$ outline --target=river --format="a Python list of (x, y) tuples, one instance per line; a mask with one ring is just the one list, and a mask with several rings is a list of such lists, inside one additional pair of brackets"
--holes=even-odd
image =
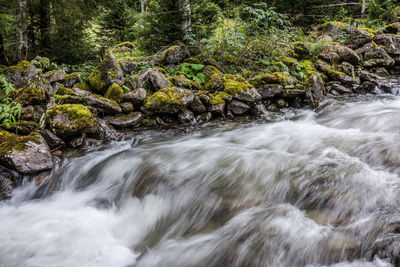
[(62, 159), (60, 170), (49, 183), (41, 186), (27, 181), (14, 192), (10, 200), (0, 203), (0, 267), (115, 267), (136, 266), (140, 267), (239, 266), (289, 266), (380, 267), (393, 266), (383, 259), (373, 258), (375, 246), (387, 238), (399, 237), (390, 229), (400, 221), (400, 96), (382, 94), (373, 96), (329, 98), (316, 110), (287, 110), (281, 114), (271, 114), (252, 122), (222, 122), (185, 132), (167, 131), (137, 133), (129, 140), (86, 151), (72, 152)]

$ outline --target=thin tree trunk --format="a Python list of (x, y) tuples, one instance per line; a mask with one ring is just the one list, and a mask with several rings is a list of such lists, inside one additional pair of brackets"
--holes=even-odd
[(45, 50), (47, 51), (51, 49), (50, 29), (51, 27), (51, 11), (50, 0), (40, 0), (40, 19), (41, 39), (41, 50)]
[(181, 0), (181, 4), (182, 4), (181, 8), (182, 12), (182, 18), (181, 29), (184, 36), (186, 36), (190, 35), (192, 31), (191, 26), (191, 10), (190, 1), (188, 0)]
[(0, 65), (9, 65), (5, 51), (4, 44), (4, 40), (3, 36), (0, 31)]
[(362, 0), (362, 3), (361, 16), (364, 17), (366, 12), (367, 6), (367, 0)]
[(17, 21), (17, 59), (20, 60), (24, 60), (27, 58), (28, 48), (27, 27), (27, 21), (26, 23), (27, 15), (27, 0), (17, 0), (17, 17), (16, 15)]
[(148, 1), (144, 0), (141, 0), (141, 13), (145, 13), (147, 11), (146, 8), (146, 2)]

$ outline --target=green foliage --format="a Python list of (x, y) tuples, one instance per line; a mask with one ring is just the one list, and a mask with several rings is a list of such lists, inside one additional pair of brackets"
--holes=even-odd
[(22, 108), (20, 103), (14, 102), (10, 96), (11, 93), (15, 90), (12, 84), (13, 83), (9, 83), (4, 75), (0, 75), (0, 85), (1, 89), (0, 94), (0, 123), (5, 125), (8, 128), (18, 119), (20, 118)]
[(199, 84), (204, 84), (206, 79), (205, 75), (202, 72), (205, 66), (201, 64), (182, 63), (175, 68), (170, 72), (175, 73), (180, 72), (182, 73), (187, 77)]

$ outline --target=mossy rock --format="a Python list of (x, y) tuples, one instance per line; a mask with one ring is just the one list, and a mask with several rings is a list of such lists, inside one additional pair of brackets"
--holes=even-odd
[(243, 79), (238, 81), (234, 79), (227, 79), (227, 80), (224, 86), (224, 92), (231, 95), (239, 94), (243, 93), (242, 92), (254, 87), (253, 85), (247, 82)]
[(59, 95), (72, 95), (74, 94), (74, 90), (63, 86), (60, 86), (58, 92)]
[(63, 84), (67, 87), (72, 87), (79, 82), (81, 77), (81, 73), (79, 72), (73, 72), (75, 73), (67, 74), (65, 77)]
[(294, 54), (296, 58), (301, 59), (306, 59), (310, 57), (310, 52), (306, 44), (302, 42), (294, 42), (293, 44)]
[(38, 129), (40, 128), (38, 123), (31, 121), (18, 121), (10, 125), (8, 125), (0, 124), (0, 128), (7, 131), (14, 133), (18, 135), (28, 135), (33, 132), (36, 131), (40, 130)]
[(208, 95), (210, 100), (210, 105), (216, 105), (223, 104), (225, 105), (226, 100), (231, 96), (227, 93), (222, 91), (221, 92), (211, 93)]
[(112, 50), (112, 52), (116, 53), (125, 52), (129, 52), (135, 49), (135, 45), (132, 43), (128, 41), (117, 44)]
[(28, 85), (34, 81), (37, 80), (38, 76), (38, 71), (35, 66), (28, 61), (21, 61), (16, 65), (14, 65), (7, 68), (3, 71), (3, 73), (6, 77), (8, 81), (14, 84), (15, 88), (19, 89), (24, 87)]
[(295, 81), (292, 77), (286, 75), (285, 73), (281, 72), (276, 72), (269, 74), (270, 73), (265, 74), (261, 74), (256, 76), (250, 80), (250, 83), (254, 85), (257, 88), (261, 88), (264, 86), (262, 85), (271, 84), (279, 84), (283, 86), (293, 85)]
[(112, 84), (108, 89), (104, 97), (109, 99), (113, 100), (118, 103), (121, 103), (124, 93), (124, 91), (120, 85), (118, 84)]
[(47, 122), (50, 127), (51, 131), (58, 136), (64, 138), (68, 138), (80, 135), (81, 134), (92, 127), (93, 127), (95, 122), (94, 117), (90, 110), (86, 106), (79, 104), (67, 104), (63, 105), (56, 105), (51, 109), (46, 112), (46, 118)]
[(205, 88), (205, 90), (212, 91), (222, 91), (224, 88), (225, 83), (227, 79), (223, 73), (213, 66), (208, 65), (210, 66), (206, 66), (203, 72), (206, 77)]
[(176, 65), (183, 62), (186, 58), (190, 57), (190, 53), (186, 46), (181, 42), (176, 42), (156, 55), (156, 60), (158, 64), (163, 65)]
[(18, 136), (9, 132), (0, 130), (0, 164), (24, 174), (32, 174), (51, 169), (54, 165), (53, 158), (46, 143), (43, 138), (39, 133), (34, 132), (26, 136)]
[(145, 108), (150, 111), (156, 113), (161, 113), (176, 114), (184, 108), (193, 102), (195, 96), (193, 92), (189, 90), (175, 87), (165, 88), (158, 91), (153, 94), (147, 101), (145, 105)]
[(76, 88), (90, 92), (91, 90), (90, 85), (86, 82), (82, 83), (77, 83), (73, 86)]
[(194, 57), (190, 57), (190, 58), (185, 59), (184, 62), (192, 64), (201, 64), (201, 62), (198, 58)]
[(184, 74), (181, 74), (176, 76), (170, 77), (168, 77), (168, 81), (169, 81), (171, 87), (177, 87), (194, 90), (200, 90), (201, 88), (201, 86), (199, 84), (192, 80), (187, 78)]
[(42, 81), (38, 81), (30, 84), (19, 90), (15, 98), (15, 101), (20, 103), (23, 105), (27, 105), (29, 104), (33, 105), (40, 104), (44, 104), (46, 101), (46, 88), (45, 90), (46, 84)]
[(384, 30), (384, 33), (393, 34), (398, 34), (398, 33), (400, 30), (400, 23), (396, 22), (398, 23), (393, 23), (386, 26)]

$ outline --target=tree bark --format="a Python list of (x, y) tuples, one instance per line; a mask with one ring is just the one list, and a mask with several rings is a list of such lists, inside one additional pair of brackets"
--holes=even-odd
[(362, 0), (362, 1), (361, 16), (364, 17), (366, 12), (367, 6), (367, 0)]
[(146, 11), (146, 2), (148, 1), (144, 0), (141, 0), (141, 13), (145, 13)]
[(51, 26), (51, 9), (50, 0), (40, 0), (40, 21), (41, 41), (41, 50), (50, 50), (51, 48), (50, 30)]
[(181, 0), (182, 21), (181, 25), (181, 29), (184, 36), (190, 35), (192, 31), (191, 26), (191, 10), (190, 1), (188, 0)]
[(17, 17), (16, 15), (17, 21), (17, 58), (19, 60), (24, 60), (27, 58), (28, 48), (27, 27), (27, 0), (17, 0)]

